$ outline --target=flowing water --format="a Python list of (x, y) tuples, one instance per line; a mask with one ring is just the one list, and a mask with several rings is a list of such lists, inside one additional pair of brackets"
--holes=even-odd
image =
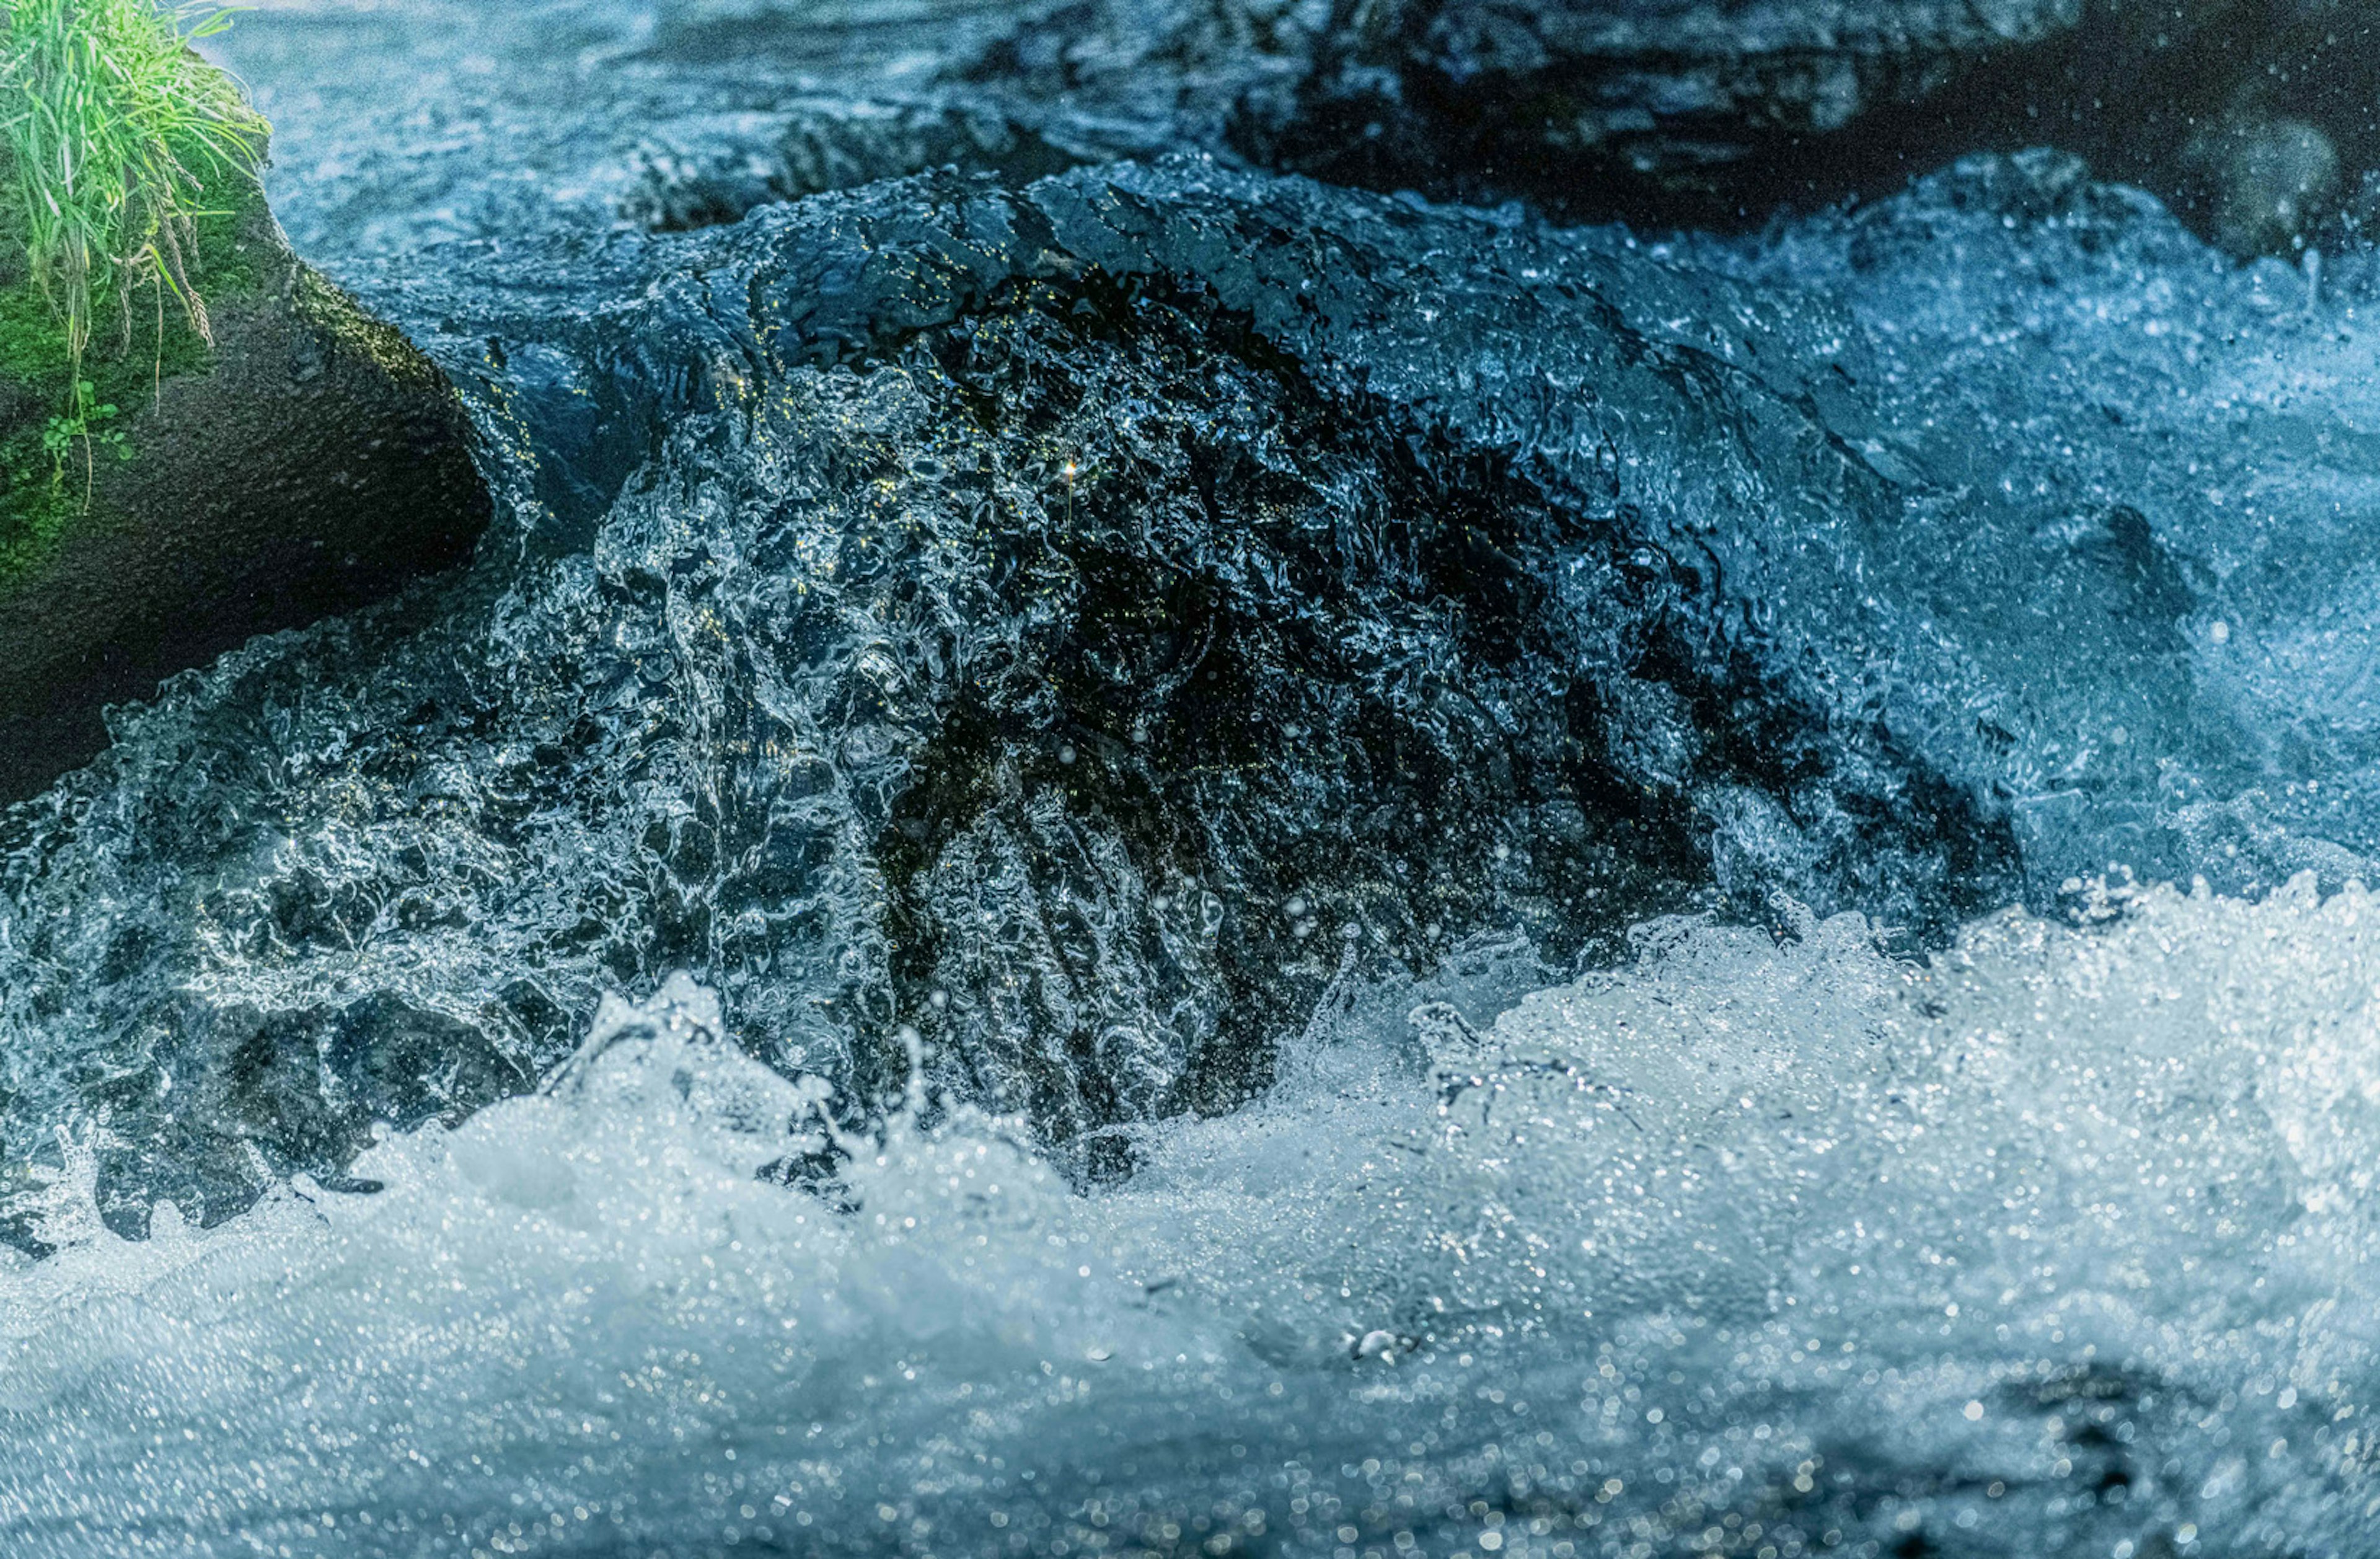
[(1040, 14), (996, 6), (285, 0), (225, 43), (279, 127), (274, 200), (299, 248), (424, 343), (470, 400), (503, 514), (469, 568), (356, 617), (254, 643), (115, 716), (111, 751), (0, 820), (0, 1549), (11, 1555), (1420, 1554), (2363, 1555), (2378, 1529), (2380, 904), (2373, 895), (2380, 399), (2365, 262), (2240, 266), (2055, 154), (1970, 158), (1888, 201), (1727, 239), (1580, 228), (1278, 177), (1240, 164), (1222, 103), (1269, 78), (1278, 32), (1214, 41), (1201, 6), (1115, 6), (1063, 70), (1036, 54)]

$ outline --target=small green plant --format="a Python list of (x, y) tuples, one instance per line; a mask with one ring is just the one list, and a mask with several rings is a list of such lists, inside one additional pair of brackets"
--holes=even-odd
[[(114, 290), (121, 317), (129, 319), (132, 289), (144, 284), (171, 294), (200, 339), (212, 339), (205, 309), (191, 274), (199, 221), (211, 214), (213, 192), (253, 176), (267, 127), (227, 81), (190, 53), (188, 43), (227, 26), (232, 10), (220, 5), (131, 0), (0, 0), (0, 142), (32, 282), (60, 319), (71, 382), (79, 384), (99, 298)], [(63, 414), (67, 420), (89, 420), (79, 405)]]
[(66, 413), (50, 418), (42, 432), (42, 447), (53, 463), (53, 482), (63, 482), (67, 462), (79, 447), (85, 464), (86, 490), (98, 448), (105, 448), (120, 459), (129, 460), (133, 455), (124, 432), (103, 426), (119, 416), (118, 407), (111, 403), (98, 403), (95, 385), (88, 380), (77, 381), (71, 404)]

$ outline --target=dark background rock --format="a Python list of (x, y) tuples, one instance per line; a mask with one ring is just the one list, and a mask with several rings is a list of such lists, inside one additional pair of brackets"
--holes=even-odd
[[(1728, 229), (1890, 190), (1965, 153), (2049, 145), (2085, 157), (2097, 176), (2147, 187), (2233, 253), (2291, 252), (2304, 241), (2336, 245), (2343, 225), (2361, 220), (2361, 174), (2380, 165), (2380, 40), (2365, 9), (2346, 0), (1822, 0), (1747, 4), (1679, 0), (1071, 0), (1002, 14), (952, 6), (911, 17), (905, 35), (941, 57), (928, 68), (888, 67), (881, 37), (768, 1), (681, 0), (635, 56), (645, 68), (684, 69), (712, 62), (731, 36), (765, 72), (829, 51), (845, 56), (844, 87), (883, 95), (860, 123), (820, 104), (788, 107), (783, 132), (732, 133), (702, 153), (656, 159), (665, 168), (722, 167), (727, 198), (660, 200), (664, 213), (689, 204), (730, 220), (755, 202), (824, 189), (819, 168), (915, 172), (941, 147), (959, 165), (1006, 170), (1012, 145), (1053, 148), (1073, 162), (1198, 144), (1254, 165), (1309, 173), (1334, 182), (1491, 204), (1516, 197), (1559, 218)], [(1000, 127), (965, 135), (917, 130), (917, 119)], [(735, 199), (736, 164), (766, 171), (740, 203)], [(671, 135), (718, 133), (698, 118)]]
[[(2351, 0), (1041, 0), (1026, 5), (796, 6), (785, 0), (661, 0), (643, 7), (552, 0), (528, 9), (407, 0), (405, 13), (309, 10), (213, 43), (263, 89), (264, 105), (325, 158), (283, 210), (304, 251), (323, 259), (443, 238), (631, 224), (675, 228), (735, 221), (756, 205), (948, 164), (1023, 178), (1067, 165), (1199, 148), (1243, 167), (1305, 172), (1335, 183), (1493, 205), (1515, 198), (1561, 220), (1624, 220), (1642, 229), (1754, 229), (1778, 214), (1882, 197), (1965, 154), (2049, 146), (2084, 157), (2095, 177), (2144, 187), (2236, 254), (2294, 253), (2301, 239), (2329, 250), (2380, 210), (2363, 177), (2380, 165), (2380, 42), (2370, 9)], [(403, 135), (421, 93), (457, 101), (436, 140), (395, 164), (383, 147)], [(392, 83), (357, 65), (402, 48), (413, 77)]]
[(1724, 5), (1713, 0), (1340, 0), (1298, 86), (1251, 91), (1233, 132), (1254, 159), (1344, 182), (1475, 200), (1520, 197), (1563, 216), (1729, 228), (1854, 195), (1879, 195), (1961, 153), (2048, 144), (2085, 156), (2100, 177), (2143, 184), (2238, 253), (2284, 250), (2338, 218), (2355, 170), (2380, 166), (2380, 39), (2368, 8), (2342, 0), (2197, 0), (2180, 6), (2138, 0), (1833, 0), (1814, 4)]
[[(2145, 187), (2235, 253), (2294, 253), (2300, 239), (2330, 249), (2374, 213), (2362, 176), (2380, 165), (2380, 43), (2367, 8), (2348, 0), (1038, 0), (1038, 4), (806, 6), (777, 0), (659, 0), (648, 8), (548, 0), (534, 11), (408, 0), (405, 25), (381, 11), (318, 13), (232, 35), (220, 46), (330, 161), (284, 210), (303, 250), (325, 257), (448, 238), (631, 224), (674, 228), (734, 221), (757, 205), (948, 164), (1017, 179), (1075, 164), (1202, 148), (1230, 164), (1490, 205), (1515, 198), (1561, 220), (1625, 220), (1640, 228), (1756, 228), (1776, 214), (1880, 197), (1967, 153), (2049, 146), (2084, 157), (2095, 177)], [(394, 167), (382, 148), (411, 121), (418, 88), (466, 101), (434, 144)], [(412, 82), (321, 77), (399, 47), (415, 62)]]
[[(471, 460), (469, 425), (449, 384), (397, 331), (368, 317), (353, 301), (297, 261), (261, 200), (250, 206), (243, 239), (260, 280), (211, 299), (215, 348), (205, 371), (170, 375), (125, 412), (128, 461), (105, 454), (67, 477), (68, 499), (87, 494), (87, 506), (41, 560), (0, 586), (0, 802), (28, 797), (104, 746), (103, 706), (151, 695), (160, 681), (249, 639), (363, 604), (464, 558), (491, 515), (491, 502)], [(27, 403), (14, 414), (38, 420), (52, 408)]]

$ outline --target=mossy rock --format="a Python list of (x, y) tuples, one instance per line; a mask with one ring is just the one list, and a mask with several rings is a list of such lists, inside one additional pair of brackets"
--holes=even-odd
[(103, 749), (105, 705), (149, 697), (161, 680), (249, 639), (360, 606), (464, 558), (489, 518), (492, 504), (469, 454), (470, 426), (451, 384), (419, 352), (296, 258), (255, 181), (246, 179), (225, 211), (202, 222), (194, 276), (212, 320), (212, 343), (202, 340), (170, 297), (109, 300), (83, 369), (94, 402), (121, 408), (64, 451), (63, 469), (42, 440), (73, 394), (62, 335), (27, 275), (21, 246), (0, 240), (0, 802), (23, 798)]

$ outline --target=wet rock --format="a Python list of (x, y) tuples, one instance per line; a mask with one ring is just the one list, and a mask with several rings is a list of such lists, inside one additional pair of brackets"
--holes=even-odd
[(1850, 195), (1885, 195), (1913, 174), (1970, 152), (2046, 143), (2083, 156), (2101, 176), (2137, 182), (2176, 203), (2204, 231), (2242, 255), (2289, 250), (2336, 213), (2338, 161), (2354, 169), (2380, 164), (2380, 132), (2368, 110), (2380, 81), (2380, 41), (2360, 8), (2334, 0), (2282, 6), (2231, 0), (2175, 6), (2042, 0), (1949, 6), (1927, 0), (1856, 0), (1742, 6), (1679, 0), (1587, 5), (1562, 0), (1405, 0), (1337, 8), (1296, 88), (1252, 87), (1233, 125), (1237, 143), (1254, 159), (1347, 182), (1487, 201), (1516, 196), (1567, 215), (1725, 227), (1763, 221), (1780, 206), (1809, 210)]
[[(2045, 908), (2111, 861), (2244, 893), (2302, 866), (2340, 881), (2377, 849), (2361, 663), (2325, 626), (2370, 618), (2373, 453), (2359, 337), (2311, 316), (2299, 270), (2223, 264), (2152, 199), (2043, 153), (1969, 159), (1901, 197), (1736, 245), (1675, 246), (1234, 173), (1202, 159), (1072, 174), (1020, 190), (944, 175), (759, 208), (731, 227), (470, 246), (354, 275), (468, 388), (514, 528), (468, 571), (406, 603), (244, 649), (134, 715), (101, 763), (10, 815), (0, 841), (0, 1142), (12, 1163), (106, 1117), (105, 1194), (123, 1218), (163, 1191), (211, 1219), (271, 1171), (334, 1167), (379, 1114), (418, 1119), (544, 1075), (606, 991), (650, 989), (681, 967), (721, 992), (733, 1032), (774, 1066), (830, 1078), (845, 1120), (877, 1114), (924, 1069), (932, 1094), (1015, 1110), (1084, 1178), (1129, 1174), (1135, 1121), (1230, 1103), (1266, 1085), (1279, 1040), (1492, 937), (1591, 961), (1644, 916), (1701, 907), (1793, 933), (1793, 901), (1870, 913), (1919, 946), (1957, 919), (2021, 897)], [(199, 1139), (174, 1123), (192, 1096), (244, 1124)], [(2325, 384), (2319, 410), (2266, 367), (2271, 353)]]
[[(1554, 961), (1607, 957), (1620, 927), (1671, 908), (1794, 924), (1786, 899), (1870, 913), (1919, 946), (1957, 919), (2126, 863), (2244, 893), (2301, 864), (2340, 881), (2380, 844), (2357, 727), (2362, 670), (2323, 625), (2369, 617), (2372, 454), (2354, 339), (2314, 331), (2297, 269), (2224, 265), (2152, 199), (2041, 153), (1970, 159), (1898, 199), (1780, 230), (1768, 244), (1676, 246), (1232, 172), (1202, 158), (1073, 174), (1020, 190), (947, 174), (763, 207), (730, 227), (473, 246), (357, 275), (468, 389), (516, 530), (415, 601), (244, 650), (126, 722), (114, 752), (9, 820), (0, 925), (7, 1154), (105, 1110), (111, 1206), (186, 1190), (211, 1218), (267, 1167), (333, 1167), (379, 1114), (415, 1118), (544, 1074), (601, 996), (688, 969), (721, 993), (735, 1036), (777, 1067), (828, 1078), (848, 1121), (880, 1113), (923, 1069), (935, 1095), (1015, 1110), (1085, 1178), (1130, 1173), (1134, 1121), (1229, 1104), (1267, 1085), (1276, 1045), (1364, 987), (1427, 979), (1472, 936), (1515, 937)], [(277, 1100), (204, 1142), (178, 1135), (176, 1097)], [(2325, 376), (2325, 412), (2269, 387), (2267, 351)]]
[(1852, 164), (1912, 150), (1910, 116), (2013, 61), (2062, 43), (2082, 19), (2078, 0), (2003, 0), (1988, 6), (1940, 6), (1926, 0), (1858, 0), (1745, 7), (1682, 0), (1594, 5), (1558, 0), (1400, 0), (1338, 8), (1309, 74), (1292, 93), (1254, 93), (1236, 127), (1241, 142), (1260, 159), (1375, 187), (1403, 185), (1479, 200), (1516, 195), (1562, 213), (1727, 224), (1765, 217), (1779, 201), (1830, 199), (1858, 177)]
[[(827, 1076), (856, 1119), (900, 1094), (919, 1060), (939, 1095), (1014, 1111), (1087, 1177), (1129, 1170), (1128, 1122), (1230, 1105), (1268, 1083), (1274, 1050), (1348, 981), (1427, 974), (1472, 935), (1524, 933), (1548, 956), (1603, 956), (1644, 915), (1704, 904), (1765, 918), (1777, 893), (1925, 928), (2014, 893), (2004, 828), (1976, 796), (1928, 766), (1755, 603), (1857, 596), (1778, 537), (1883, 526), (1900, 501), (1814, 413), (1840, 397), (1841, 322), (1562, 235), (1184, 162), (1008, 190), (949, 176), (763, 209), (729, 229), (462, 253), (388, 291), (481, 406), (523, 534), (435, 596), (247, 650), (130, 724), (102, 764), (15, 815), (0, 918), (10, 1152), (89, 1107), (81, 1078), (111, 1078), (103, 1180), (115, 1205), (258, 1173), (338, 1160), (372, 1118), (543, 1074), (600, 994), (688, 968), (721, 993), (738, 1040), (776, 1066)], [(172, 1099), (225, 1071), (261, 1098), (237, 1143), (184, 1144)], [(164, 1060), (157, 1034), (251, 1035)], [(459, 1081), (438, 1070), (445, 1054), (484, 1054)]]
[(381, 599), (409, 581), (462, 561), (490, 516), (491, 502), (471, 461), (469, 426), (450, 384), (402, 337), (297, 261), (252, 184), (220, 246), (218, 271), (197, 278), (206, 290), (213, 342), (194, 351), (172, 340), (98, 345), (85, 371), (128, 404), (48, 457), (41, 431), (57, 412), (56, 387), (0, 381), (0, 443), (11, 463), (0, 515), (0, 802), (23, 798), (93, 755), (107, 741), (103, 706), (152, 694), (160, 681), (260, 634), (293, 627)]
[[(1333, 407), (1289, 362), (1201, 299), (1118, 285), (1094, 272), (1080, 286), (1042, 284), (915, 347), (918, 367), (999, 394), (999, 418), (1066, 455), (1002, 494), (998, 455), (947, 443), (926, 458), (977, 471), (993, 503), (979, 536), (994, 562), (969, 635), (997, 652), (960, 658), (877, 850), (890, 888), (894, 1000), (961, 1094), (1028, 1114), (1061, 1141), (1119, 1121), (1232, 1105), (1268, 1082), (1269, 1050), (1351, 967), (1429, 968), (1449, 946), (1487, 925), (1526, 924), (1556, 957), (1619, 931), (1619, 906), (1685, 902), (1708, 871), (1681, 798), (1637, 798), (1601, 749), (1597, 688), (1569, 686), (1578, 663), (1614, 669), (1568, 618), (1627, 616), (1632, 570), (1592, 537), (1595, 518), (1415, 428), (1410, 444), (1366, 432), (1402, 420), (1392, 409)], [(1544, 584), (1566, 555), (1584, 587), (1562, 601)]]

